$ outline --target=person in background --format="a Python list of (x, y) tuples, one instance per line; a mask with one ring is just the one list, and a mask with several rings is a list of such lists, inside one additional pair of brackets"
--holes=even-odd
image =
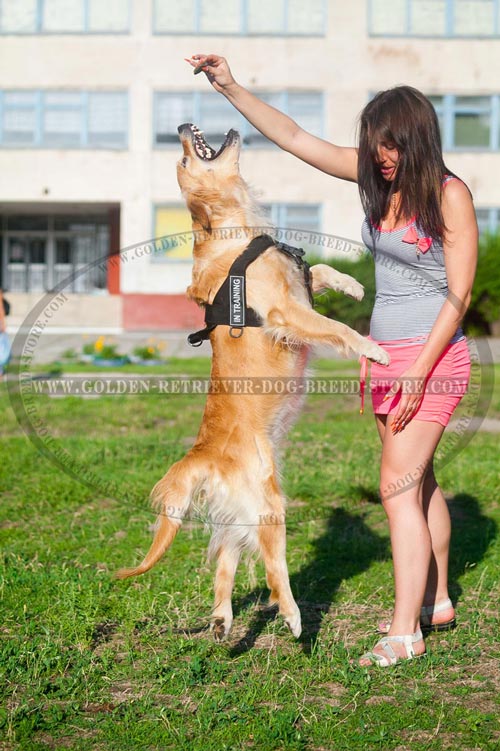
[[(0, 289), (0, 338), (5, 340), (6, 336), (6, 310), (5, 301), (3, 295), (3, 291), (4, 290)], [(4, 379), (3, 378), (4, 368), (7, 363), (2, 361), (2, 354), (4, 347), (8, 353), (8, 339), (6, 343), (0, 342), (1, 346), (0, 347), (0, 380)]]
[(220, 93), (267, 139), (319, 170), (346, 181), (357, 182), (365, 215), (361, 236), (374, 257), (377, 294), (369, 334), (392, 355), (389, 367), (373, 364), (371, 380), (373, 410), (381, 442), (380, 495), (389, 523), (394, 571), (395, 601), (392, 622), (378, 625), (385, 635), (358, 662), (363, 666), (374, 664), (385, 667), (426, 653), (422, 628), (445, 630), (455, 625), (455, 612), (448, 593), (448, 559), (450, 539), (450, 519), (445, 499), (433, 473), (433, 457), (448, 421), (466, 389), (470, 373), (470, 357), (460, 324), (469, 304), (477, 259), (478, 231), (470, 190), (444, 165), (437, 117), (430, 101), (412, 86), (398, 86), (375, 95), (360, 115), (359, 147), (340, 147), (306, 132), (287, 116), (262, 101), (235, 81), (226, 60), (222, 56), (197, 54), (186, 60), (198, 71), (203, 70), (215, 90)]

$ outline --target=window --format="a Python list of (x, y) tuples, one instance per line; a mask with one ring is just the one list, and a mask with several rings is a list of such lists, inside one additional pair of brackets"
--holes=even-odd
[(454, 7), (454, 32), (456, 36), (489, 36), (499, 33), (499, 8), (497, 0), (455, 0)]
[(2, 117), (2, 124), (1, 145), (25, 146), (34, 144), (38, 137), (38, 122), (39, 98), (36, 92), (5, 92), (0, 96)]
[(124, 33), (129, 31), (130, 0), (61, 0), (2, 0), (0, 4), (0, 33), (5, 34), (74, 33)]
[(370, 34), (382, 36), (467, 37), (487, 37), (498, 36), (500, 32), (500, 0), (368, 0), (369, 26)]
[(266, 0), (202, 0), (154, 0), (153, 11), (153, 25), (155, 33), (170, 34), (255, 35), (313, 35), (324, 36), (326, 27), (326, 0)]
[[(217, 149), (224, 140), (226, 132), (231, 128), (237, 129), (240, 133), (244, 145), (258, 148), (272, 144), (248, 123), (225, 98), (216, 95), (212, 92), (176, 93), (156, 92), (154, 104), (154, 143), (158, 146), (173, 144), (178, 145), (177, 127), (184, 122), (193, 122), (203, 131), (208, 142)], [(282, 92), (276, 93), (256, 92), (260, 98), (288, 114), (302, 126), (316, 135), (321, 136), (323, 131), (323, 96), (321, 92)]]
[(447, 17), (447, 5), (446, 0), (415, 0), (409, 4), (409, 24), (412, 34), (419, 36), (445, 36), (447, 29), (446, 25)]
[(38, 25), (38, 5), (37, 0), (3, 0), (0, 6), (0, 29), (2, 33), (35, 33)]
[(264, 205), (264, 210), (268, 212), (272, 224), (278, 228), (283, 229), (297, 229), (315, 232), (321, 231), (321, 209), (320, 205), (314, 204), (293, 204), (276, 203)]
[(124, 149), (127, 145), (127, 123), (128, 115), (127, 94), (123, 92), (37, 91), (0, 91), (0, 146), (6, 147), (59, 148), (95, 148)]
[(500, 208), (476, 208), (476, 214), (480, 236), (481, 234), (488, 233), (494, 234), (500, 231)]
[[(312, 237), (308, 243), (307, 232), (315, 234), (321, 232), (322, 227), (321, 216), (321, 205), (315, 204), (298, 204), (275, 203), (262, 206), (268, 215), (272, 224), (278, 231), (277, 239), (294, 246), (302, 247), (305, 251), (314, 255), (322, 254), (317, 244), (317, 237)], [(298, 233), (294, 234), (297, 229)]]
[(70, 93), (46, 92), (44, 98), (44, 106), (42, 112), (42, 143), (49, 148), (79, 148), (81, 137), (80, 133), (82, 116), (82, 98), (80, 93)]
[(455, 147), (482, 147), (489, 148), (491, 139), (491, 97), (455, 97), (454, 108), (454, 143)]
[(127, 127), (128, 113), (127, 96), (120, 92), (109, 93), (101, 92), (95, 92), (88, 95), (88, 148), (127, 148)]
[(500, 95), (486, 96), (466, 96), (444, 95), (442, 96), (429, 96), (435, 108), (440, 123), (443, 146), (443, 150), (491, 150), (496, 151), (500, 149)]
[(45, 0), (43, 4), (42, 23), (43, 30), (47, 32), (77, 32), (83, 29), (84, 25), (84, 10), (83, 3), (78, 0)]

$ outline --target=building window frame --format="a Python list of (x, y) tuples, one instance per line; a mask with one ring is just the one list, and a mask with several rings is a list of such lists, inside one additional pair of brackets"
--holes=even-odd
[(412, 11), (415, 5), (418, 0), (404, 0), (405, 4), (405, 27), (404, 31), (398, 32), (386, 32), (374, 31), (374, 4), (375, 0), (367, 0), (367, 28), (369, 36), (377, 38), (403, 38), (410, 37), (414, 38), (435, 39), (443, 38), (452, 39), (497, 39), (500, 35), (500, 0), (492, 0), (493, 14), (493, 28), (490, 34), (481, 34), (475, 33), (469, 34), (457, 33), (455, 30), (455, 4), (456, 0), (444, 0), (445, 4), (445, 30), (443, 34), (430, 34), (416, 33), (412, 31)]
[[(432, 97), (442, 97), (442, 103), (438, 105), (433, 104), (442, 124), (442, 143), (443, 151), (450, 151), (462, 153), (479, 152), (496, 152), (500, 150), (500, 94), (482, 95), (475, 92), (469, 97), (480, 99), (489, 98), (489, 106), (470, 104), (466, 106), (460, 104), (460, 98), (469, 95), (443, 94), (428, 94)], [(455, 140), (455, 117), (461, 114), (482, 115), (489, 115), (490, 136), (488, 145), (456, 145)]]
[[(328, 5), (327, 0), (322, 0), (321, 5), (322, 19), (321, 32), (307, 31), (303, 32), (287, 30), (290, 15), (289, 10), (290, 0), (283, 0), (283, 29), (278, 31), (264, 32), (255, 32), (249, 31), (249, 9), (247, 0), (239, 0), (239, 30), (232, 32), (217, 32), (217, 36), (225, 37), (238, 36), (261, 37), (279, 37), (318, 38), (325, 37), (327, 33)], [(204, 31), (201, 27), (201, 4), (207, 0), (193, 0), (194, 10), (194, 22), (193, 27), (180, 31), (164, 30), (158, 29), (158, 13), (157, 6), (158, 0), (152, 0), (152, 34), (160, 36), (168, 35), (173, 36), (199, 35), (204, 36), (214, 36), (214, 31)]]
[(44, 16), (44, 0), (36, 0), (35, 5), (36, 11), (35, 24), (34, 28), (25, 31), (21, 30), (4, 30), (2, 23), (1, 8), (1, 0), (0, 3), (0, 36), (22, 36), (45, 35), (49, 36), (62, 35), (94, 35), (98, 36), (113, 35), (129, 35), (131, 32), (131, 8), (132, 0), (126, 0), (126, 27), (120, 29), (102, 30), (90, 28), (90, 3), (96, 0), (80, 0), (83, 8), (83, 28), (75, 30), (48, 30), (44, 28), (43, 20)]
[[(273, 226), (280, 230), (289, 230), (293, 231), (319, 233), (322, 231), (323, 207), (322, 203), (289, 201), (281, 202), (263, 202), (262, 206), (264, 210), (268, 212), (270, 220)], [(315, 227), (302, 227), (295, 224), (290, 226), (289, 214), (298, 209), (308, 209), (312, 212), (316, 212), (317, 223)]]
[[(172, 130), (172, 141), (164, 143), (156, 141), (159, 131), (158, 114), (161, 97), (172, 97), (189, 95), (192, 99), (192, 110), (193, 114), (192, 121), (203, 130), (208, 131), (208, 128), (204, 126), (201, 115), (202, 107), (202, 97), (213, 97), (212, 92), (190, 91), (182, 90), (178, 91), (156, 90), (153, 94), (152, 143), (154, 149), (165, 149), (178, 148), (178, 141)], [(289, 114), (290, 104), (290, 98), (299, 95), (309, 96), (313, 94), (318, 95), (318, 126), (314, 134), (321, 138), (324, 137), (325, 125), (325, 96), (323, 91), (315, 90), (286, 90), (281, 92), (259, 91), (253, 92), (258, 96), (263, 96), (267, 94), (272, 94), (278, 97), (279, 101), (276, 106), (285, 114)], [(241, 135), (242, 148), (257, 149), (271, 149), (276, 148), (275, 144), (261, 136), (255, 130), (241, 114), (234, 110), (234, 123), (228, 127), (235, 127)], [(300, 114), (293, 113), (294, 118), (300, 123)]]
[[(129, 137), (129, 105), (128, 90), (99, 90), (83, 91), (72, 89), (47, 89), (43, 90), (11, 89), (2, 89), (0, 93), (0, 149), (37, 149), (60, 150), (99, 150), (122, 151), (128, 149)], [(122, 136), (121, 142), (114, 145), (89, 143), (89, 115), (93, 95), (100, 98), (107, 95), (114, 97), (118, 95), (123, 96), (124, 114), (124, 129), (120, 132)], [(76, 111), (80, 113), (79, 143), (71, 146), (44, 143), (44, 114), (58, 110), (63, 111)], [(4, 116), (7, 111), (33, 110), (34, 119), (33, 140), (28, 143), (5, 142), (4, 131)], [(78, 95), (78, 102), (70, 104), (48, 104), (50, 94), (69, 95)], [(33, 96), (33, 104), (8, 104), (8, 94), (29, 94)]]

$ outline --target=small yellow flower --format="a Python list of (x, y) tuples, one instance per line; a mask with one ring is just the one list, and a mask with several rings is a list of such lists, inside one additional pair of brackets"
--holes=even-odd
[(104, 346), (104, 342), (105, 340), (103, 336), (100, 336), (96, 341), (94, 345), (94, 348), (96, 352), (101, 352)]

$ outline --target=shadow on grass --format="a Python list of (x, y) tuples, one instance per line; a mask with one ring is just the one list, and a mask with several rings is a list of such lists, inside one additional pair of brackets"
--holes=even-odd
[[(313, 649), (320, 630), (324, 613), (328, 611), (342, 582), (367, 570), (374, 561), (391, 560), (390, 545), (387, 536), (380, 536), (366, 525), (363, 516), (351, 514), (342, 509), (334, 509), (328, 518), (325, 531), (314, 541), (308, 562), (290, 577), (291, 588), (301, 611), (303, 631), (300, 640), (304, 651), (309, 652)], [(497, 534), (497, 525), (493, 520), (483, 514), (477, 499), (469, 494), (458, 494), (448, 502), (453, 526), (449, 570), (450, 594), (455, 604), (462, 593), (459, 579), (471, 565), (480, 562)], [(230, 650), (231, 656), (236, 656), (251, 649), (269, 621), (276, 617), (276, 607), (256, 610), (246, 633)], [(260, 588), (234, 601), (234, 611), (235, 615), (266, 596)], [(289, 530), (288, 537), (289, 550), (293, 545), (294, 535)]]
[[(314, 541), (308, 562), (298, 571), (290, 576), (290, 584), (301, 611), (303, 631), (300, 640), (305, 651), (309, 652), (313, 647), (319, 633), (324, 612), (327, 612), (342, 581), (357, 575), (368, 568), (373, 561), (387, 558), (389, 551), (388, 539), (373, 532), (366, 524), (362, 516), (351, 514), (342, 509), (335, 509), (329, 514), (324, 532)], [(231, 648), (231, 655), (234, 656), (251, 649), (259, 635), (265, 628), (267, 622), (275, 617), (276, 609), (263, 609), (256, 612), (246, 634)], [(237, 614), (251, 602), (262, 596), (262, 591), (257, 589), (248, 595), (234, 601), (234, 613)], [(289, 550), (293, 545), (294, 534), (289, 532), (288, 537)]]
[(449, 564), (449, 576), (450, 596), (455, 604), (459, 600), (462, 590), (459, 580), (471, 565), (476, 565), (482, 560), (490, 545), (497, 535), (498, 529), (496, 522), (482, 513), (478, 500), (474, 496), (464, 493), (459, 493), (448, 501), (448, 505), (452, 521), (452, 533)]

